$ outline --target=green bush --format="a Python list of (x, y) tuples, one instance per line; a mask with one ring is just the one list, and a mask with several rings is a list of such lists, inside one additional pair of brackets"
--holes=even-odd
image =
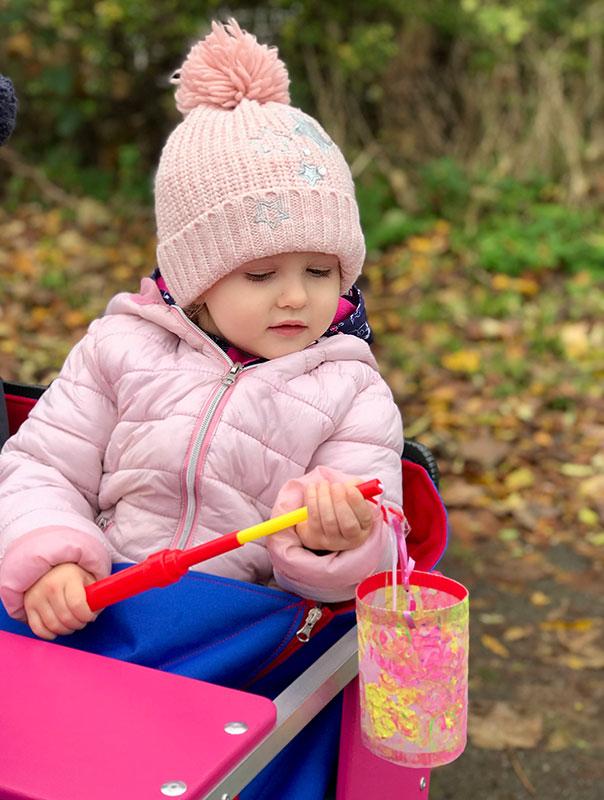
[[(475, 223), (470, 227), (462, 223), (456, 229), (460, 244), (474, 253), (475, 261), (488, 270), (517, 276), (527, 271), (563, 270), (569, 272), (587, 271), (604, 273), (604, 231), (600, 209), (572, 207), (554, 200), (546, 201), (547, 194), (557, 194), (549, 182), (541, 178), (531, 182), (507, 181), (489, 183), (490, 192), (484, 192), (490, 199), (481, 209)], [(486, 184), (475, 183), (474, 190), (483, 188)]]

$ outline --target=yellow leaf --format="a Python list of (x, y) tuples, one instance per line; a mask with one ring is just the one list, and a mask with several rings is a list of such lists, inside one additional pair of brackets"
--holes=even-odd
[(564, 463), (560, 465), (560, 473), (568, 477), (588, 477), (593, 474), (593, 470), (590, 465), (573, 463), (572, 461), (568, 463)]
[(513, 282), (510, 276), (506, 275), (502, 273), (498, 273), (493, 277), (492, 281), (492, 285), (495, 290), (499, 291), (503, 291), (511, 288)]
[(38, 324), (44, 322), (51, 315), (51, 311), (49, 308), (41, 306), (37, 306), (32, 309), (31, 316), (34, 323)]
[(74, 309), (66, 313), (63, 318), (64, 324), (69, 328), (75, 328), (87, 325), (89, 321), (87, 317), (82, 311)]
[(396, 312), (392, 311), (385, 311), (384, 316), (386, 321), (387, 329), (390, 331), (401, 331), (403, 328), (403, 323), (401, 317)]
[(599, 520), (599, 516), (597, 512), (590, 508), (584, 507), (579, 510), (577, 515), (580, 522), (591, 527), (593, 527), (598, 524)]
[(411, 265), (412, 273), (417, 276), (426, 272), (429, 268), (431, 263), (429, 259), (426, 255), (419, 253), (414, 253), (411, 260)]
[(521, 293), (530, 296), (534, 295), (538, 293), (540, 288), (538, 283), (534, 280), (529, 278), (519, 278), (515, 283), (515, 288)]
[(427, 237), (414, 236), (409, 238), (407, 244), (410, 250), (414, 252), (421, 253), (429, 253), (433, 248), (432, 240)]
[(12, 260), (12, 268), (19, 273), (31, 277), (35, 275), (36, 270), (36, 266), (33, 260), (33, 255), (31, 251), (24, 250), (13, 254)]
[(568, 732), (564, 730), (554, 730), (550, 735), (545, 746), (545, 750), (548, 752), (559, 752), (569, 747), (572, 743), (572, 738)]
[(484, 633), (481, 637), (481, 642), (485, 648), (486, 648), (497, 655), (503, 658), (508, 658), (510, 654), (508, 649), (496, 638)]
[(114, 278), (118, 281), (125, 281), (130, 280), (133, 276), (133, 270), (131, 266), (127, 264), (119, 264), (112, 268), (112, 274)]
[(581, 357), (586, 354), (590, 350), (589, 333), (589, 324), (586, 322), (579, 322), (575, 323), (570, 323), (563, 326), (560, 331), (560, 336), (562, 344), (567, 356), (571, 358)]
[(551, 603), (551, 599), (541, 591), (534, 591), (530, 597), (530, 601), (532, 605), (539, 607), (547, 606)]
[(594, 624), (594, 620), (587, 618), (572, 621), (568, 620), (547, 620), (539, 623), (539, 628), (542, 630), (566, 630), (583, 631), (590, 630)]
[(583, 497), (601, 497), (604, 493), (604, 474), (599, 474), (587, 479), (583, 481), (579, 487), (579, 494)]
[(535, 443), (542, 447), (552, 447), (554, 440), (551, 434), (545, 431), (536, 431), (533, 436), (533, 439)]
[(532, 625), (527, 625), (525, 626), (512, 626), (505, 631), (503, 635), (504, 640), (511, 642), (517, 641), (528, 637), (532, 634), (534, 629)]
[(390, 292), (394, 295), (401, 294), (405, 292), (412, 287), (413, 283), (413, 278), (409, 275), (402, 275), (391, 282), (390, 287)]
[(505, 486), (508, 491), (516, 491), (533, 486), (535, 482), (535, 475), (529, 468), (520, 468), (508, 474), (505, 479)]
[(471, 350), (460, 350), (443, 356), (441, 364), (447, 369), (458, 372), (469, 373), (474, 373), (478, 371), (481, 365), (480, 355), (477, 351)]
[(5, 46), (7, 54), (12, 55), (20, 56), (28, 59), (33, 57), (35, 53), (35, 46), (31, 35), (25, 32), (22, 32), (11, 35), (6, 41)]
[(579, 656), (572, 654), (568, 654), (563, 657), (564, 662), (570, 669), (577, 670), (581, 670), (585, 669), (586, 665), (585, 661)]

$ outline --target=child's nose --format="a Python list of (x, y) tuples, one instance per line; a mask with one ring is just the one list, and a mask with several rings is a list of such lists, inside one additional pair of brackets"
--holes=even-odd
[(301, 308), (307, 303), (307, 292), (303, 282), (291, 280), (287, 282), (287, 284), (283, 287), (279, 297), (278, 304), (282, 307)]

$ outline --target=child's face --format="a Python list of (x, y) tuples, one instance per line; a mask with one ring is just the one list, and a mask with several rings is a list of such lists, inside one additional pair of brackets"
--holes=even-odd
[(334, 318), (340, 293), (340, 274), (338, 258), (334, 255), (294, 252), (263, 258), (247, 262), (212, 286), (199, 300), (205, 304), (198, 317), (198, 324), (207, 331), (220, 336), (244, 352), (270, 359), (301, 350), (324, 333)]

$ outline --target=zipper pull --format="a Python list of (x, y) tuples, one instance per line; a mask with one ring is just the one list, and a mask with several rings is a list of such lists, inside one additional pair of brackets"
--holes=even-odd
[(240, 362), (234, 363), (223, 377), (221, 383), (227, 386), (232, 386), (235, 382), (238, 376), (243, 369), (243, 365)]
[(318, 605), (310, 609), (304, 623), (303, 627), (296, 632), (296, 637), (300, 642), (305, 643), (309, 641), (313, 629), (322, 616), (322, 610)]

